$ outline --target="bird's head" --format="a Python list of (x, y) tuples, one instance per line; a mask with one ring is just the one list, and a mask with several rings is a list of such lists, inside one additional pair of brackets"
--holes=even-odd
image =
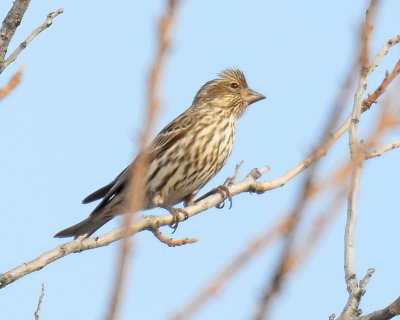
[(193, 102), (193, 107), (205, 107), (210, 108), (210, 106), (228, 110), (240, 117), (249, 105), (265, 98), (265, 96), (249, 88), (245, 78), (243, 72), (237, 69), (226, 69), (219, 73), (219, 78), (210, 81), (203, 85), (196, 95)]

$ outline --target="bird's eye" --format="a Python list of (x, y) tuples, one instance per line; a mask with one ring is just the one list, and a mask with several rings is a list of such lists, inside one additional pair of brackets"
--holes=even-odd
[(230, 84), (230, 87), (234, 89), (236, 89), (240, 86), (235, 82), (234, 82)]

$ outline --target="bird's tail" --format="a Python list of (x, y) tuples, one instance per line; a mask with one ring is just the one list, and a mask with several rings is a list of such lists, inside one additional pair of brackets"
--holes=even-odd
[(72, 237), (72, 235), (75, 239), (80, 236), (85, 235), (88, 237), (92, 234), (98, 229), (114, 217), (112, 216), (99, 215), (95, 216), (90, 216), (86, 219), (76, 224), (57, 233), (57, 234), (53, 236), (57, 238)]

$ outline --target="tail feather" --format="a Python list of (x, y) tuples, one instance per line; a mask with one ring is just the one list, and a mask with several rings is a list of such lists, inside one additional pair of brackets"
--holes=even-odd
[(74, 225), (59, 232), (54, 236), (55, 238), (74, 237), (75, 239), (80, 236), (85, 235), (88, 237), (110, 220), (114, 217), (112, 216), (107, 216), (104, 215), (100, 216), (90, 216), (86, 219)]

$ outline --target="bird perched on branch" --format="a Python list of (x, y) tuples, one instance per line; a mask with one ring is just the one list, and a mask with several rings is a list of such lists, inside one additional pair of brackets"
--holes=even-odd
[[(219, 74), (219, 78), (210, 81), (203, 85), (197, 93), (190, 108), (167, 125), (155, 138), (150, 146), (143, 205), (143, 209), (149, 209), (157, 206), (167, 208), (175, 218), (176, 210), (173, 206), (183, 201), (186, 205), (192, 203), (197, 192), (223, 167), (231, 153), (234, 142), (237, 119), (246, 111), (249, 105), (265, 98), (262, 94), (256, 92), (249, 88), (242, 72), (236, 69), (226, 69)], [(102, 199), (87, 219), (57, 233), (54, 237), (77, 237), (83, 235), (89, 236), (106, 223), (117, 215), (124, 213), (124, 206), (129, 198), (129, 193), (136, 188), (129, 185), (132, 174), (131, 169), (136, 160), (110, 183), (94, 192), (84, 199), (83, 204)]]

